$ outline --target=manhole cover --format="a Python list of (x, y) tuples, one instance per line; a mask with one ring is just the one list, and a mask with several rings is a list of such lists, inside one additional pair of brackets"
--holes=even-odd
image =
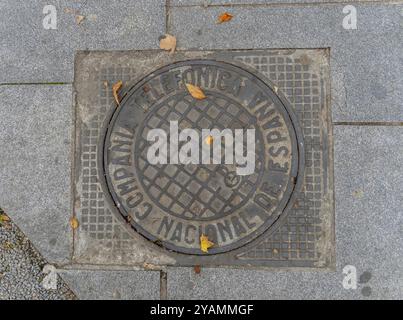
[[(228, 63), (209, 60), (189, 60), (170, 64), (151, 73), (129, 89), (119, 107), (115, 109), (104, 128), (102, 167), (106, 181), (107, 190), (119, 214), (129, 222), (134, 230), (153, 242), (176, 252), (189, 254), (217, 254), (238, 248), (250, 242), (269, 230), (292, 203), (291, 199), (301, 179), (303, 159), (301, 134), (295, 116), (285, 98), (278, 94), (278, 89), (244, 68)], [(192, 84), (201, 87), (207, 98), (200, 100), (192, 98), (185, 85)], [(200, 237), (205, 234), (215, 245), (206, 253), (200, 250)]]

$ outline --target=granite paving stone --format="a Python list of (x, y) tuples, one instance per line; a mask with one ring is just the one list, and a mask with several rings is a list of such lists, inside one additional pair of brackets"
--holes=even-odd
[[(158, 48), (158, 37), (165, 32), (165, 0), (139, 0), (135, 1), (127, 0), (88, 0), (84, 1), (60, 0), (45, 1), (3, 0), (0, 5), (0, 83), (55, 82), (72, 82), (74, 54), (75, 50), (118, 50)], [(57, 29), (44, 29), (43, 20), (47, 14), (43, 13), (45, 5), (52, 5), (56, 8), (57, 16)], [(83, 16), (84, 20), (77, 24), (76, 16)]]
[(79, 299), (86, 300), (138, 300), (151, 299), (155, 300), (160, 298), (160, 289), (159, 285), (160, 277), (160, 273), (156, 271), (111, 271), (89, 270), (60, 270), (59, 273)]
[(49, 263), (65, 263), (69, 261), (70, 251), (70, 235), (69, 218), (71, 214), (70, 192), (71, 158), (70, 152), (72, 136), (72, 89), (70, 85), (23, 85), (19, 86), (0, 86), (0, 126), (1, 130), (0, 139), (0, 205), (22, 230)]

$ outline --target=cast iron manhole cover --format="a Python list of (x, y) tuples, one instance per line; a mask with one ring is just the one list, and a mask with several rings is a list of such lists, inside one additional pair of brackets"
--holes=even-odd
[[(133, 229), (148, 239), (176, 252), (191, 254), (216, 254), (239, 248), (269, 230), (282, 214), (286, 214), (302, 174), (303, 154), (301, 137), (295, 117), (285, 98), (278, 94), (276, 88), (244, 68), (228, 63), (209, 60), (190, 60), (171, 64), (155, 71), (144, 78), (127, 92), (119, 107), (115, 109), (104, 129), (102, 169), (108, 191), (119, 215), (129, 221)], [(220, 139), (222, 161), (214, 162), (212, 148), (217, 139), (206, 140), (205, 130), (214, 130), (219, 133), (233, 134), (233, 139), (228, 141), (235, 151), (231, 161), (224, 161), (227, 142), (223, 135)], [(194, 99), (186, 88), (186, 83), (200, 86), (207, 97), (201, 100)], [(215, 245), (206, 253), (201, 252), (199, 238), (204, 233)], [(154, 161), (148, 156), (158, 140), (160, 149), (153, 155), (166, 157), (166, 161)], [(251, 144), (247, 139), (248, 130), (254, 134), (255, 150), (249, 156), (247, 151)], [(182, 148), (191, 142), (197, 141), (198, 153)], [(186, 129), (192, 129), (196, 136), (180, 139)], [(193, 156), (191, 163), (180, 161), (182, 153)], [(152, 132), (164, 132), (157, 138), (149, 139)], [(203, 148), (211, 151), (207, 158), (202, 158)], [(237, 146), (236, 132), (242, 135)], [(242, 151), (238, 159), (236, 153), (240, 147)]]

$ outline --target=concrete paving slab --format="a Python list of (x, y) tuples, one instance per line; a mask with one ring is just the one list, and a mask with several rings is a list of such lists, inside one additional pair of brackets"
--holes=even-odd
[(88, 270), (60, 270), (59, 273), (79, 299), (84, 300), (136, 300), (151, 299), (155, 300), (160, 298), (160, 288), (159, 284), (160, 278), (160, 273), (155, 271), (110, 271)]
[[(49, 299), (56, 300), (63, 299), (75, 299), (74, 295), (64, 282), (57, 278), (52, 278), (55, 280), (50, 287), (48, 280), (49, 274), (44, 273), (48, 267), (45, 268), (46, 262), (32, 245), (31, 243), (11, 220), (4, 221), (5, 213), (0, 209), (0, 239), (0, 300)], [(49, 286), (44, 286), (45, 282)]]
[(72, 89), (70, 85), (26, 85), (22, 86), (0, 86), (0, 126), (1, 130), (0, 141), (0, 205), (27, 236), (48, 262), (53, 263), (64, 263), (68, 261), (70, 254), (70, 238), (69, 218), (71, 214), (70, 207), (70, 178), (71, 170), (70, 147), (72, 131)]
[[(272, 7), (236, 6), (229, 8), (222, 6), (206, 7), (175, 7), (170, 10), (170, 32), (178, 37), (178, 48), (183, 49), (299, 48), (309, 48), (330, 47), (331, 55), (333, 114), (333, 120), (337, 122), (364, 121), (399, 121), (403, 119), (402, 99), (400, 93), (403, 88), (401, 77), (402, 62), (399, 56), (403, 46), (401, 24), (403, 4), (357, 4), (357, 30), (345, 30), (342, 25), (344, 16), (342, 4), (327, 6), (276, 6)], [(230, 22), (216, 25), (217, 16), (225, 11), (229, 12), (235, 16)]]
[[(401, 265), (403, 261), (402, 238), (403, 201), (401, 196), (403, 189), (403, 147), (397, 142), (403, 139), (403, 127), (392, 126), (386, 127), (370, 127), (336, 126), (335, 131), (336, 244), (337, 250), (336, 256), (337, 268), (336, 272), (283, 272), (258, 270), (254, 271), (217, 269), (202, 269), (201, 274), (195, 274), (193, 270), (187, 268), (175, 269), (171, 268), (168, 272), (168, 297), (175, 299), (191, 298), (198, 299), (355, 299), (363, 298), (382, 299), (401, 299), (403, 295), (403, 275)], [(357, 289), (343, 289), (343, 268), (347, 265), (355, 266), (358, 280)]]
[[(74, 51), (79, 49), (83, 50), (114, 49), (118, 50), (158, 48), (158, 37), (165, 31), (165, 1), (161, 0), (119, 1), (96, 0), (78, 1), (53, 1), (56, 12), (57, 29), (44, 29), (43, 21), (50, 11), (44, 11), (44, 7), (50, 3), (43, 1), (22, 1), (6, 0), (0, 2), (0, 37), (1, 41), (0, 58), (0, 83), (43, 82), (72, 82)], [(76, 20), (78, 16), (86, 17), (78, 24)]]

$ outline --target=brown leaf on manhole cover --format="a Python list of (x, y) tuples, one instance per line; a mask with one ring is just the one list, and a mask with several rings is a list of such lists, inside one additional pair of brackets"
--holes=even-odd
[(209, 248), (210, 248), (215, 244), (209, 240), (208, 237), (202, 234), (200, 237), (200, 245), (201, 251), (207, 253)]
[(191, 84), (186, 83), (186, 85), (187, 89), (193, 98), (200, 100), (205, 99), (206, 97), (203, 91), (198, 87)]
[(212, 136), (210, 134), (205, 140), (206, 144), (211, 145), (212, 144), (214, 140)]
[(201, 270), (201, 266), (199, 265), (195, 265), (194, 267), (194, 271), (196, 274), (200, 274)]
[(216, 23), (222, 23), (230, 21), (233, 17), (234, 16), (226, 12), (222, 14), (221, 14), (218, 19), (218, 22)]
[(77, 229), (79, 225), (79, 224), (78, 220), (74, 217), (73, 216), (70, 220), (70, 225), (73, 230)]
[(159, 39), (160, 43), (160, 49), (167, 50), (165, 51), (170, 51), (171, 54), (175, 52), (177, 40), (176, 41), (176, 37), (173, 36), (168, 34), (164, 34), (166, 35), (160, 37)]
[(115, 101), (116, 101), (117, 105), (120, 105), (120, 101), (119, 96), (118, 94), (123, 84), (123, 83), (121, 80), (119, 81), (112, 86), (112, 90)]
[(85, 18), (85, 16), (80, 15), (76, 15), (75, 20), (77, 25), (81, 24), (82, 22)]

